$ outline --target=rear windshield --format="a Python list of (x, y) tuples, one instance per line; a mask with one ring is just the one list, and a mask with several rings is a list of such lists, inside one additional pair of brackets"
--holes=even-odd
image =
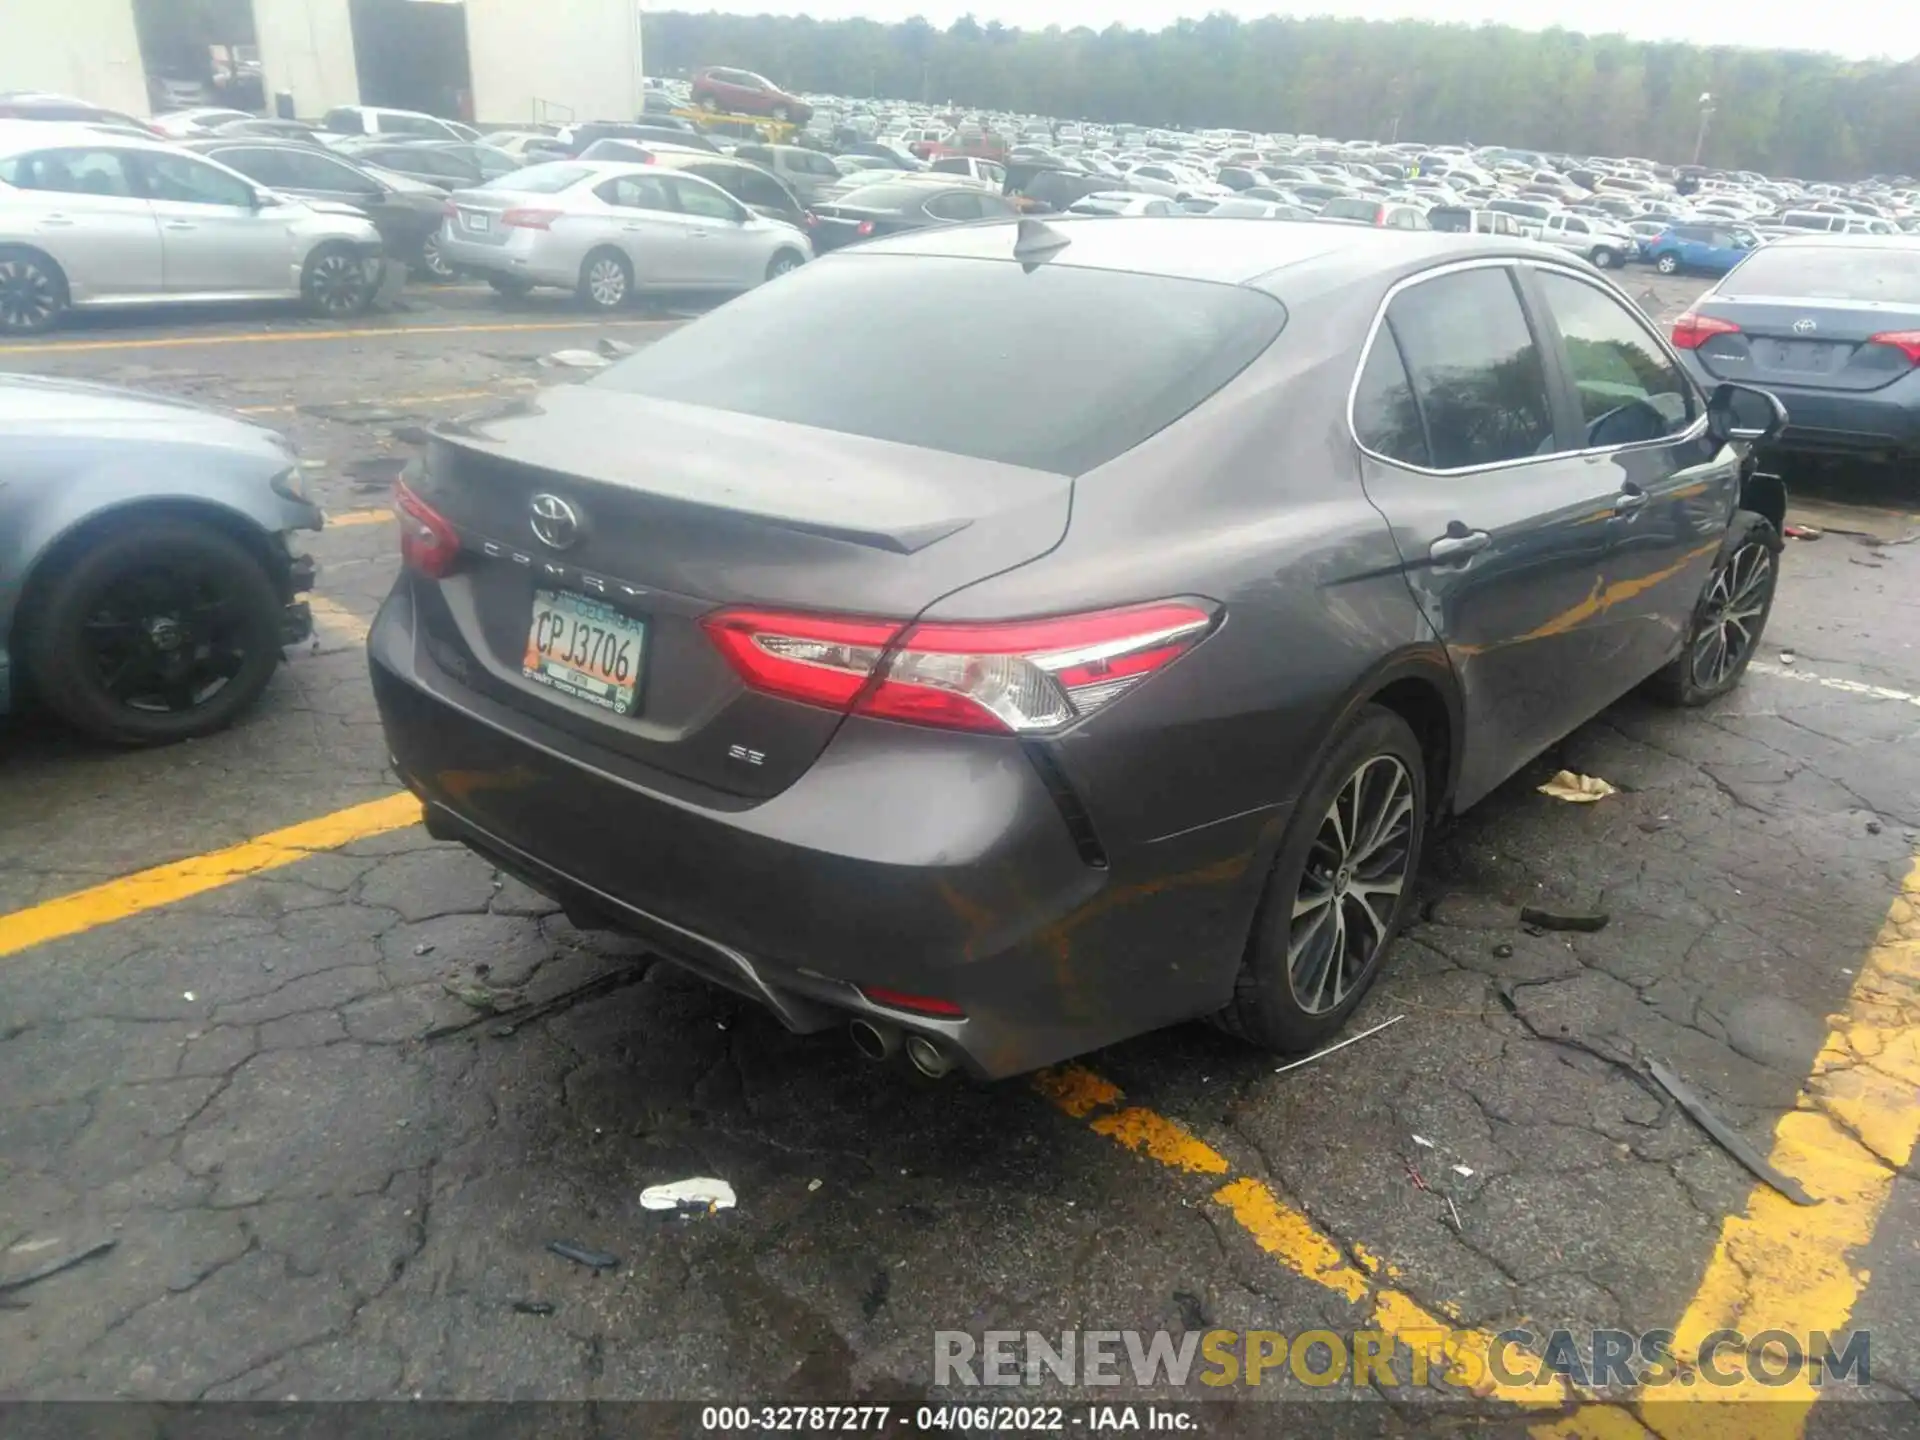
[[(852, 253), (810, 264), (771, 285), (759, 287), (622, 361), (590, 382), (652, 397), (710, 407), (1063, 474), (1079, 474), (1131, 449), (1217, 391), (1273, 341), (1287, 320), (1283, 305), (1261, 290), (1206, 282), (1044, 263), (1029, 272), (1011, 261)], [(849, 315), (886, 316), (885, 325), (850, 325)], [(930, 383), (929, 356), (936, 357), (938, 383)]]
[(549, 194), (558, 193), (592, 176), (597, 172), (582, 166), (559, 163), (532, 166), (509, 172), (486, 182), (475, 188), (507, 190), (518, 193)]
[(1920, 249), (1885, 249), (1851, 245), (1795, 245), (1757, 249), (1720, 287), (1722, 295), (1756, 295), (1849, 301), (1883, 301), (1920, 306)]
[(844, 203), (865, 209), (882, 210), (904, 209), (917, 204), (936, 191), (924, 185), (915, 183), (903, 184), (882, 180), (860, 185), (843, 197)]
[(1320, 212), (1324, 217), (1371, 220), (1375, 217), (1378, 207), (1375, 202), (1366, 199), (1346, 198), (1335, 198), (1328, 201)]

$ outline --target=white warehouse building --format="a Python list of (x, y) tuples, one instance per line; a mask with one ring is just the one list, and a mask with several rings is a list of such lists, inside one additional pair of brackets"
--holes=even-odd
[[(250, 0), (252, 35), (219, 36), (257, 47), (269, 110), (285, 95), (298, 118), (315, 119), (334, 106), (360, 103), (415, 108), (482, 123), (633, 118), (642, 110), (640, 0)], [(0, 90), (42, 90), (75, 96), (139, 116), (152, 112), (152, 30), (181, 9), (175, 0), (0, 0)], [(244, 22), (248, 0), (230, 0)]]

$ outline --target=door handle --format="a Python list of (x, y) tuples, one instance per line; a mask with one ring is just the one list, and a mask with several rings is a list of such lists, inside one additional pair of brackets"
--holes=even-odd
[(690, 238), (709, 238), (711, 232), (704, 230), (695, 230), (689, 232)]
[(1433, 561), (1442, 563), (1471, 556), (1487, 548), (1491, 543), (1491, 536), (1485, 531), (1469, 531), (1455, 522), (1447, 534), (1433, 541), (1429, 548), (1429, 555)]
[(1625, 514), (1638, 510), (1647, 503), (1648, 497), (1642, 489), (1636, 484), (1629, 482), (1616, 497), (1613, 508), (1615, 514)]
[(195, 223), (182, 220), (171, 220), (164, 222), (163, 228), (177, 231), (198, 229)]
[(625, 232), (643, 233), (648, 227), (642, 223), (626, 223), (622, 227)]
[(46, 226), (63, 228), (73, 226), (75, 222), (69, 217), (63, 214), (51, 214), (43, 217), (41, 223)]

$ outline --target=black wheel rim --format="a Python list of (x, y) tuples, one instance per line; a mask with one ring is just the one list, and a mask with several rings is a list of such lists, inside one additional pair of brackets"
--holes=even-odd
[(181, 714), (205, 706), (236, 679), (248, 660), (247, 625), (241, 604), (213, 578), (183, 566), (163, 562), (143, 566), (104, 585), (87, 610), (81, 638), (86, 664), (103, 692), (121, 707), (149, 714)]
[(1774, 577), (1774, 558), (1770, 547), (1751, 541), (1741, 547), (1715, 574), (1705, 599), (1705, 610), (1697, 630), (1691, 654), (1692, 679), (1699, 688), (1712, 689), (1723, 684), (1751, 656), (1758, 640)]
[(314, 262), (311, 274), (311, 287), (316, 306), (326, 313), (346, 313), (357, 309), (364, 294), (366, 282), (364, 269), (356, 259), (343, 254), (328, 253)]
[(1396, 908), (1410, 876), (1416, 819), (1414, 782), (1406, 766), (1394, 755), (1376, 755), (1357, 768), (1338, 792), (1316, 834), (1293, 901), (1288, 936), (1288, 979), (1295, 1001), (1307, 1014), (1325, 1014), (1342, 1005), (1378, 961)]
[(57, 312), (59, 305), (58, 287), (53, 278), (41, 264), (25, 259), (0, 259), (0, 328), (15, 331), (33, 330), (44, 326)]

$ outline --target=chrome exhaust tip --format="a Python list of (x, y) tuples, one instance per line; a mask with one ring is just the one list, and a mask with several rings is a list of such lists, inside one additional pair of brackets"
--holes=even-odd
[(905, 1049), (908, 1060), (919, 1073), (931, 1079), (939, 1079), (951, 1072), (955, 1063), (951, 1056), (935, 1042), (923, 1035), (913, 1034), (905, 1039)]
[(854, 1019), (849, 1026), (849, 1034), (856, 1048), (865, 1058), (875, 1061), (889, 1060), (898, 1053), (901, 1047), (901, 1034), (895, 1027), (876, 1023), (865, 1019)]

